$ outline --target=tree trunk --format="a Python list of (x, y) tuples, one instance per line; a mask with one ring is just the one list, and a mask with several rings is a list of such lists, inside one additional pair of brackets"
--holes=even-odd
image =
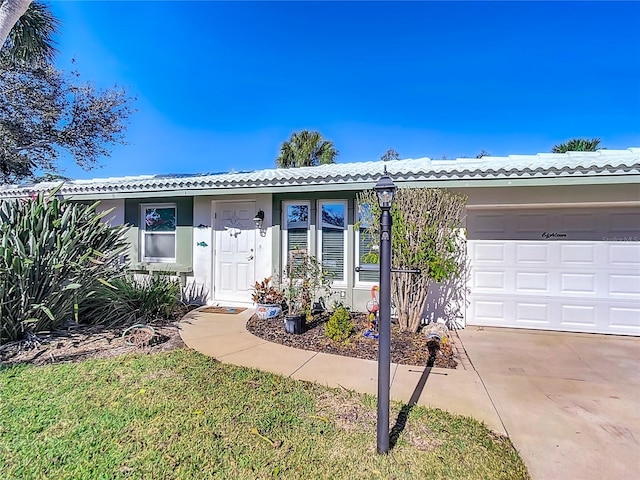
[(19, 19), (24, 14), (33, 0), (3, 0), (0, 5), (0, 48), (3, 46), (11, 30)]
[(392, 293), (393, 302), (396, 308), (398, 318), (398, 322), (401, 330), (407, 330), (415, 333), (420, 329), (422, 321), (424, 306), (431, 281), (428, 277), (424, 277), (412, 274), (402, 273), (394, 275), (392, 283), (393, 284)]

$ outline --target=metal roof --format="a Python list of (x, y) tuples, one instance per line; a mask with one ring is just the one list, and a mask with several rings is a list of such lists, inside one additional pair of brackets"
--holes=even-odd
[[(621, 177), (618, 181), (630, 181), (629, 175), (634, 176), (640, 175), (640, 148), (630, 148), (625, 150), (599, 150), (595, 152), (570, 152), (562, 154), (541, 153), (534, 155), (511, 155), (504, 157), (460, 158), (452, 160), (433, 160), (429, 158), (350, 163), (339, 163), (314, 167), (258, 170), (254, 171), (211, 174), (175, 175), (149, 175), (66, 181), (59, 193), (65, 196), (126, 196), (132, 194), (136, 196), (179, 191), (193, 195), (205, 194), (210, 195), (253, 191), (257, 189), (262, 192), (299, 191), (300, 187), (321, 188), (325, 190), (344, 190), (347, 185), (375, 184), (385, 169), (397, 184), (432, 183), (436, 181), (443, 185), (469, 181), (467, 186), (482, 185), (500, 180), (580, 178)], [(60, 182), (44, 182), (39, 184), (5, 185), (0, 188), (0, 198), (22, 197), (57, 186)]]

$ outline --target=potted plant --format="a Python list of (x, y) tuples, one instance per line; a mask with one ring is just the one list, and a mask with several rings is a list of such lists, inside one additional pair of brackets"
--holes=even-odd
[(256, 313), (259, 319), (267, 319), (274, 318), (280, 315), (282, 311), (282, 306), (285, 299), (284, 292), (273, 283), (273, 277), (268, 277), (263, 280), (254, 284), (253, 289), (252, 299), (256, 304)]
[(303, 334), (306, 324), (306, 320), (311, 318), (315, 304), (322, 294), (330, 295), (331, 279), (327, 272), (323, 271), (322, 266), (314, 256), (310, 255), (304, 250), (290, 250), (283, 282), (283, 287), (285, 299), (288, 310), (285, 316), (285, 329), (288, 333)]

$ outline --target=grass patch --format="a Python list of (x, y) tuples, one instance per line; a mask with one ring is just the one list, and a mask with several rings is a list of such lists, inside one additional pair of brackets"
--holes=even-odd
[[(528, 479), (527, 470), (508, 440), (494, 435), (483, 425), (474, 420), (416, 406), (408, 411), (406, 424), (389, 456), (376, 455), (376, 398), (323, 387), (254, 370), (227, 365), (186, 349), (161, 354), (129, 356), (64, 365), (0, 367), (0, 470), (4, 479), (37, 478), (74, 479), (242, 478), (334, 478), (338, 479), (373, 478), (445, 478)], [(390, 418), (395, 419), (404, 405), (394, 403)]]

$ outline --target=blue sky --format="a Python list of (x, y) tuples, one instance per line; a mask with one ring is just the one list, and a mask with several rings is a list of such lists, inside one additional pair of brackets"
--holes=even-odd
[(392, 147), (404, 158), (474, 156), (483, 149), (494, 155), (529, 154), (549, 151), (554, 144), (576, 137), (600, 137), (605, 148), (640, 147), (640, 2), (320, 2), (52, 1), (49, 6), (62, 22), (57, 63), (63, 69), (77, 68), (83, 78), (101, 87), (124, 86), (137, 100), (127, 135), (129, 145), (116, 147), (100, 168), (86, 173), (68, 161), (62, 162), (67, 176), (82, 178), (144, 174), (240, 171), (273, 167), (281, 143), (298, 129), (317, 129), (339, 149), (338, 163), (376, 160)]

